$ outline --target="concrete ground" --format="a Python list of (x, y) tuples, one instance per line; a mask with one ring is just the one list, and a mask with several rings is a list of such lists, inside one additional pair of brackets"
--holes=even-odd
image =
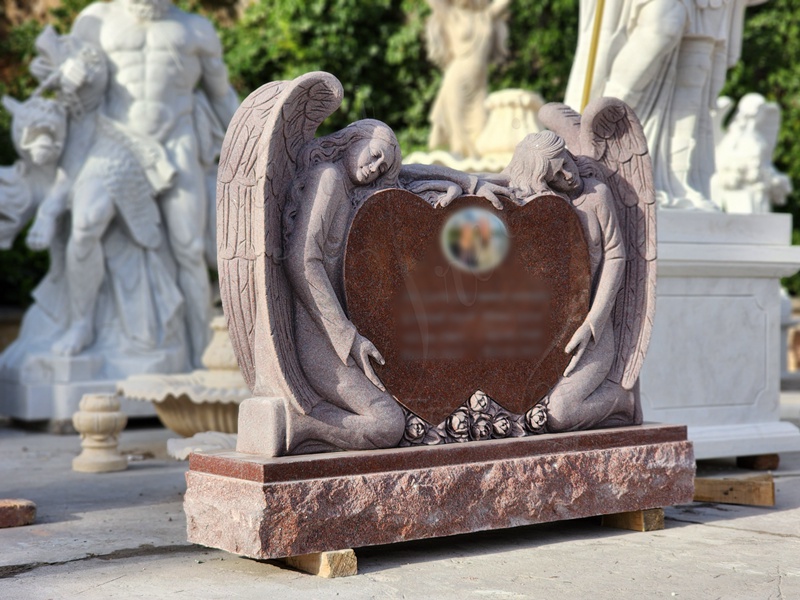
[[(38, 519), (33, 526), (0, 530), (0, 600), (36, 599), (185, 598), (197, 599), (264, 598), (275, 600), (330, 598), (586, 599), (671, 598), (698, 599), (800, 599), (800, 453), (782, 455), (780, 468), (775, 472), (777, 504), (773, 509), (714, 504), (697, 504), (668, 508), (666, 530), (640, 533), (601, 528), (594, 518), (440, 539), (358, 549), (359, 576), (329, 580), (295, 572), (274, 561), (260, 562), (186, 543), (182, 501), (186, 464), (166, 459), (165, 441), (174, 434), (159, 428), (126, 430), (121, 436), (121, 450), (132, 458), (126, 472), (97, 475), (74, 473), (69, 465), (79, 450), (78, 438), (20, 431), (0, 424), (0, 498), (27, 498), (38, 503)], [(700, 464), (701, 474), (737, 471), (729, 461)]]

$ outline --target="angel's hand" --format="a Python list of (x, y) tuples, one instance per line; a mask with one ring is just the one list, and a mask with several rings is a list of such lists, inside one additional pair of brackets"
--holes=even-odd
[(482, 180), (478, 184), (475, 193), (475, 195), (482, 197), (490, 201), (497, 210), (502, 210), (503, 206), (498, 196), (510, 197), (511, 193), (509, 189), (500, 185)]
[(374, 358), (379, 364), (384, 365), (385, 361), (380, 353), (371, 341), (357, 333), (356, 334), (350, 353), (350, 355), (371, 382), (382, 391), (385, 391), (385, 387), (380, 380), (374, 370), (370, 361), (370, 357)]
[(585, 352), (592, 337), (592, 331), (588, 323), (584, 322), (573, 335), (565, 349), (565, 353), (569, 354), (575, 352), (569, 364), (563, 374), (567, 378), (577, 366)]
[(454, 184), (449, 184), (443, 194), (439, 196), (435, 204), (435, 208), (442, 208), (446, 207), (456, 198), (462, 194), (462, 191), (460, 187)]

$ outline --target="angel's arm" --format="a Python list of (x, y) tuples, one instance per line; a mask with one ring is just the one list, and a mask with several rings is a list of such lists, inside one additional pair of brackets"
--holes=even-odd
[(497, 196), (511, 197), (512, 195), (508, 188), (507, 178), (501, 174), (469, 174), (447, 167), (435, 165), (406, 165), (401, 168), (400, 177), (401, 181), (406, 188), (413, 192), (426, 189), (426, 182), (451, 182), (460, 188), (461, 194), (451, 196), (447, 202), (440, 203), (441, 206), (446, 206), (452, 199), (461, 195), (476, 195), (486, 198), (498, 209), (502, 209), (502, 205)]
[(355, 327), (346, 316), (323, 264), (325, 260), (324, 245), (333, 217), (340, 202), (349, 202), (340, 176), (334, 167), (326, 167), (316, 178), (316, 182), (309, 180), (307, 190), (314, 195), (308, 198), (307, 203), (299, 207), (294, 227), (287, 245), (287, 271), (295, 293), (308, 310), (309, 315), (326, 334), (341, 361), (346, 364), (357, 332)]
[(686, 9), (681, 2), (651, 2), (641, 8), (636, 22), (626, 42), (614, 60), (603, 95), (616, 97), (635, 107), (645, 88), (659, 72), (655, 67), (660, 60), (680, 43), (686, 23), (687, 15)]
[(616, 214), (614, 206), (614, 200), (609, 189), (602, 184), (597, 186), (595, 193), (599, 196), (595, 213), (602, 236), (603, 254), (597, 285), (591, 307), (586, 319), (594, 339), (598, 340), (607, 324), (614, 306), (616, 298), (624, 277), (626, 258), (623, 235)]

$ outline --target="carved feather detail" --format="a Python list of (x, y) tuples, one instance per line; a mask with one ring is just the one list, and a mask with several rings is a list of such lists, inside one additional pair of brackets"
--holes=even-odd
[(597, 176), (608, 185), (616, 202), (617, 217), (626, 243), (626, 269), (623, 282), (616, 299), (612, 316), (616, 340), (615, 360), (608, 378), (626, 389), (633, 389), (639, 375), (651, 335), (656, 297), (656, 207), (652, 168), (645, 137), (640, 122), (630, 107), (615, 98), (601, 98), (589, 104), (582, 116), (563, 104), (549, 104), (540, 110), (539, 116), (544, 125), (561, 136), (573, 154), (587, 156), (598, 162)]
[(339, 107), (343, 94), (341, 83), (328, 73), (313, 72), (293, 80), (266, 84), (248, 96), (232, 119), (222, 147), (217, 185), (218, 255), (222, 301), (234, 350), (246, 381), (255, 395), (281, 395), (303, 412), (309, 412), (319, 399), (308, 383), (298, 361), (294, 340), (292, 295), (283, 267), (282, 217), (297, 168), (297, 160), (303, 146), (314, 137), (318, 126)]

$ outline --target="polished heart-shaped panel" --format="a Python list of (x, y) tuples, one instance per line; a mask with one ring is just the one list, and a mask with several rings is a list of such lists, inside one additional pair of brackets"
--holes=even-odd
[(494, 208), (487, 200), (476, 197), (459, 198), (445, 208), (435, 208), (409, 191), (394, 189), (375, 193), (358, 210), (348, 236), (345, 259), (345, 290), (348, 315), (360, 333), (373, 342), (387, 362), (374, 367), (389, 392), (410, 410), (433, 425), (439, 424), (477, 390), (482, 390), (510, 412), (523, 413), (535, 405), (557, 381), (571, 359), (563, 349), (588, 312), (590, 299), (590, 267), (587, 246), (577, 213), (568, 202), (558, 196), (540, 196), (523, 207), (505, 200), (501, 211)]

